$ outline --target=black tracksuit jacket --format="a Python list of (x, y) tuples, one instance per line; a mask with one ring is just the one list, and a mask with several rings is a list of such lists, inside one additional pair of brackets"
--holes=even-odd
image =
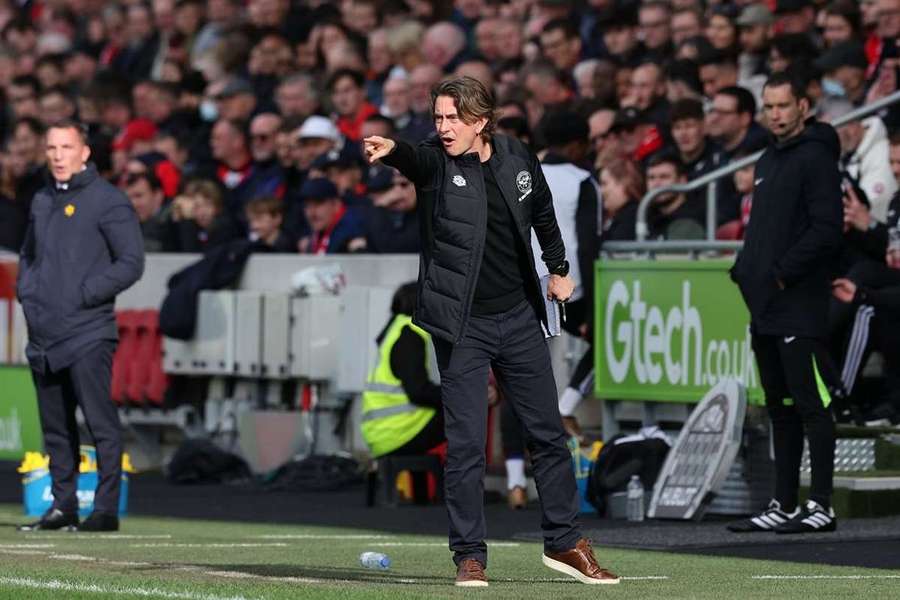
[(55, 372), (71, 365), (88, 345), (106, 339), (117, 340), (114, 304), (115, 297), (142, 277), (144, 265), (143, 239), (137, 216), (129, 200), (122, 192), (100, 177), (93, 164), (73, 176), (66, 190), (57, 190), (53, 179), (34, 196), (24, 243), (20, 255), (17, 285), (17, 294), (26, 318), (29, 341), (26, 352), (31, 368), (43, 374), (47, 365)]
[(751, 315), (751, 330), (757, 334), (823, 338), (827, 336), (827, 318), (831, 280), (829, 268), (841, 248), (843, 218), (841, 182), (838, 166), (840, 147), (838, 136), (830, 125), (809, 120), (800, 134), (782, 143), (772, 139), (756, 165), (752, 209), (743, 247), (731, 272), (733, 280), (738, 284)]
[[(445, 152), (438, 137), (433, 136), (414, 147), (398, 139), (393, 152), (383, 159), (384, 163), (399, 170), (416, 185), (422, 244), (418, 281), (419, 287), (414, 322), (435, 337), (454, 343), (461, 341), (466, 330), (484, 251), (487, 222), (487, 202), (481, 164), (477, 152), (454, 157)], [(552, 204), (552, 197), (537, 157), (519, 141), (502, 135), (494, 135), (491, 141), (494, 157), (491, 162), (498, 187), (515, 221), (518, 234), (528, 256), (532, 277), (526, 284), (526, 296), (546, 326), (546, 310), (531, 250), (530, 231), (534, 228), (542, 250), (542, 259), (551, 271), (565, 260), (566, 254)]]

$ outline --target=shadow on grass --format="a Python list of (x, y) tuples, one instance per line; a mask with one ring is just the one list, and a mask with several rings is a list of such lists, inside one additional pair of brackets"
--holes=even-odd
[(390, 570), (382, 571), (357, 568), (317, 566), (244, 564), (233, 565), (225, 564), (215, 564), (211, 565), (193, 565), (212, 571), (228, 571), (263, 577), (284, 578), (305, 578), (340, 581), (351, 581), (363, 583), (372, 583), (395, 584), (408, 580), (418, 583), (449, 583), (455, 574), (449, 568), (446, 576), (437, 576), (430, 574), (405, 573), (401, 575)]

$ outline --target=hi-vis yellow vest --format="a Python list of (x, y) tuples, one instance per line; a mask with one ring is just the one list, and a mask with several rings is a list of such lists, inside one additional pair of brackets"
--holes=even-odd
[[(435, 409), (418, 406), (410, 402), (402, 387), (401, 381), (392, 372), (390, 364), (391, 351), (405, 326), (409, 326), (414, 332), (421, 336), (427, 346), (430, 346), (430, 335), (413, 324), (410, 316), (397, 314), (389, 327), (380, 346), (377, 364), (370, 374), (363, 394), (362, 419), (362, 434), (374, 457), (382, 456), (399, 448), (410, 441), (423, 430), (436, 413)], [(429, 362), (426, 357), (426, 370)]]

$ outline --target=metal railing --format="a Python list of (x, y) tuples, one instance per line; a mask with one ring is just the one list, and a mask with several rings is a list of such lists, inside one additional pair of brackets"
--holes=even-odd
[[(716, 223), (717, 181), (748, 165), (755, 163), (764, 151), (759, 152), (732, 162), (686, 183), (662, 187), (647, 192), (638, 205), (636, 229), (636, 240), (645, 244), (638, 244), (631, 248), (627, 246), (636, 242), (618, 242), (604, 245), (604, 251), (646, 251), (648, 247), (646, 242), (649, 231), (647, 216), (650, 205), (657, 196), (670, 192), (685, 193), (707, 186), (706, 237), (707, 245), (715, 240)], [(900, 101), (900, 89), (883, 98), (854, 110), (832, 121), (833, 126), (840, 127), (848, 123), (870, 115), (888, 106)], [(668, 250), (711, 250), (724, 248), (713, 247), (701, 248), (697, 241), (684, 244), (685, 248), (676, 248), (676, 243), (668, 241), (656, 243)], [(732, 242), (735, 248), (740, 248), (740, 242)]]

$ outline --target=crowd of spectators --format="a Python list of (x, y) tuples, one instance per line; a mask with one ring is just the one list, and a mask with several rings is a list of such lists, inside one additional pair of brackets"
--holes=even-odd
[[(29, 0), (0, 2), (0, 90), (6, 102), (0, 123), (0, 248), (16, 252), (22, 244), (34, 192), (45, 183), (43, 133), (55, 121), (74, 116), (88, 126), (93, 163), (128, 195), (140, 219), (147, 252), (200, 252), (248, 235), (264, 251), (316, 254), (417, 252), (420, 246), (415, 189), (398, 171), (364, 162), (360, 140), (369, 135), (392, 136), (416, 143), (433, 133), (430, 89), (445, 77), (467, 75), (483, 81), (497, 96), (499, 132), (522, 139), (538, 153), (555, 143), (546, 134), (549, 117), (564, 114), (583, 135), (583, 167), (593, 173), (599, 192), (597, 242), (634, 239), (638, 200), (649, 190), (693, 179), (763, 148), (769, 139), (762, 115), (761, 91), (768, 75), (785, 70), (803, 81), (816, 118), (832, 120), (896, 91), (900, 60), (900, 0), (375, 0)], [(848, 243), (876, 233), (879, 253), (898, 217), (900, 202), (891, 207), (900, 174), (900, 110), (889, 108), (840, 129)], [(754, 177), (752, 165), (717, 183), (716, 223), (707, 224), (706, 191), (659, 194), (648, 213), (651, 239), (698, 239), (712, 226), (721, 239), (739, 239), (750, 215)], [(841, 302), (855, 302), (874, 290), (862, 287), (860, 293), (844, 291)]]
[[(55, 120), (76, 116), (89, 126), (93, 162), (129, 195), (141, 220), (147, 251), (201, 251), (235, 238), (250, 236), (274, 252), (416, 252), (419, 244), (414, 189), (399, 173), (364, 164), (360, 138), (374, 134), (420, 142), (432, 132), (430, 89), (445, 76), (468, 75), (485, 82), (498, 97), (500, 131), (528, 142), (537, 152), (548, 145), (542, 126), (545, 115), (562, 110), (585, 122), (590, 150), (584, 164), (595, 174), (603, 202), (598, 233), (602, 240), (633, 238), (636, 203), (647, 189), (691, 179), (764, 147), (768, 135), (760, 122), (762, 85), (770, 73), (788, 69), (804, 79), (819, 118), (833, 119), (896, 89), (900, 0), (835, 0), (829, 4), (803, 0), (708, 2), (701, 0), (345, 0), (338, 2), (274, 0), (35, 0), (0, 3), (0, 88), (7, 102), (0, 127), (3, 142), (0, 178), (0, 247), (17, 250), (23, 238), (31, 197), (43, 181), (42, 131)], [(897, 185), (888, 165), (888, 138), (900, 122), (893, 109), (842, 129), (843, 169), (874, 217), (883, 221)], [(706, 228), (705, 191), (660, 195), (651, 210), (651, 238), (703, 238)], [(750, 211), (752, 169), (718, 183), (717, 226), (720, 237), (739, 237)]]

